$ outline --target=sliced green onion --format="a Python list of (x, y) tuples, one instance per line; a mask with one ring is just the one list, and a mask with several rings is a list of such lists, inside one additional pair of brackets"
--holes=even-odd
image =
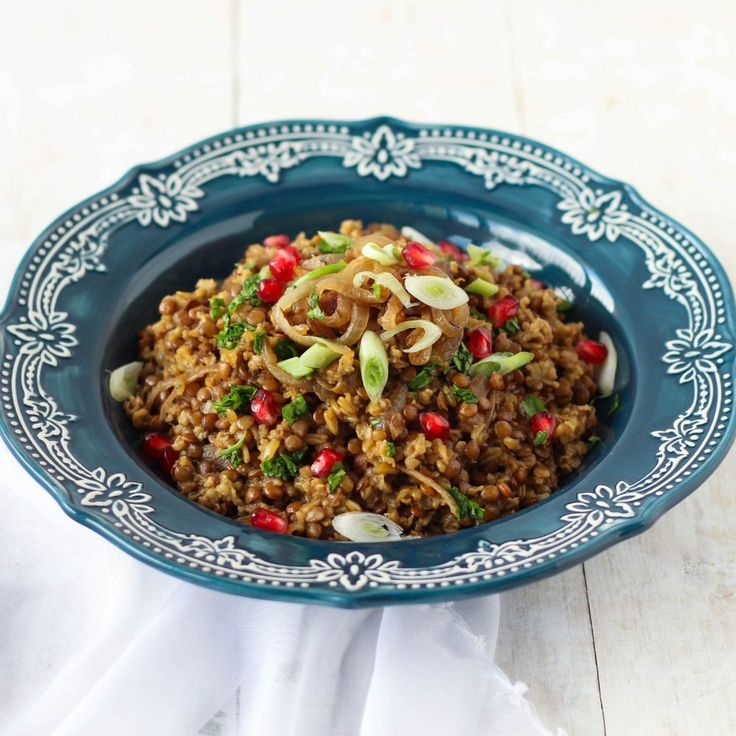
[(597, 369), (597, 381), (600, 394), (603, 398), (609, 396), (613, 391), (617, 367), (617, 352), (614, 344), (610, 336), (605, 331), (601, 331), (599, 335), (599, 340), (607, 349), (607, 356)]
[(480, 278), (476, 278), (464, 288), (467, 293), (476, 294), (484, 297), (488, 297), (492, 296), (498, 292), (499, 288), (498, 286)]
[(333, 264), (328, 264), (317, 268), (304, 274), (292, 283), (291, 288), (295, 288), (306, 282), (317, 279), (330, 274), (339, 272), (344, 269), (347, 265), (345, 261), (341, 260)]
[(359, 288), (366, 279), (371, 279), (377, 284), (384, 286), (396, 296), (404, 307), (408, 308), (412, 306), (411, 297), (399, 280), (392, 274), (387, 272), (381, 273), (376, 273), (368, 271), (363, 271), (356, 274), (353, 279), (353, 285)]
[(432, 249), (437, 250), (437, 245), (421, 232), (409, 226), (405, 226), (401, 228), (401, 235), (409, 241), (414, 241)]
[(383, 332), (380, 336), (381, 340), (386, 341), (402, 331), (413, 329), (422, 329), (424, 332), (424, 336), (409, 348), (403, 350), (403, 352), (408, 353), (418, 352), (432, 345), (439, 340), (442, 335), (442, 328), (427, 320), (419, 319), (417, 320), (409, 320), (401, 323), (394, 329)]
[(302, 362), (300, 357), (293, 357), (278, 362), (277, 365), (285, 371), (295, 378), (304, 378), (310, 376), (314, 371), (314, 369), (307, 366)]
[(381, 247), (372, 242), (364, 245), (361, 250), (362, 255), (372, 259), (382, 265), (392, 265), (399, 262), (401, 255), (395, 245), (391, 244)]
[(109, 382), (109, 388), (111, 396), (114, 400), (121, 402), (126, 400), (133, 394), (144, 364), (138, 360), (119, 367), (111, 372)]
[(352, 239), (348, 236), (333, 232), (325, 231), (318, 231), (319, 236), (323, 242), (318, 244), (319, 250), (326, 253), (344, 253), (352, 244)]
[(531, 362), (534, 358), (532, 353), (523, 351), (515, 354), (508, 352), (503, 352), (495, 353), (474, 364), (470, 368), (470, 375), (489, 375), (493, 373), (507, 374)]
[(362, 336), (359, 349), (359, 360), (362, 382), (371, 400), (379, 399), (388, 380), (389, 370), (388, 356), (383, 342), (375, 332), (366, 329)]
[(502, 269), (504, 265), (502, 260), (498, 256), (488, 249), (473, 244), (469, 244), (466, 249), (471, 261), (472, 265), (487, 265), (496, 270)]
[(325, 368), (339, 358), (339, 354), (324, 345), (319, 343), (315, 343), (306, 350), (298, 359), (302, 364), (308, 368), (317, 370)]
[(346, 512), (333, 517), (332, 524), (334, 529), (343, 536), (354, 542), (392, 541), (401, 538), (404, 529), (385, 516), (367, 512)]
[(445, 310), (453, 309), (467, 303), (469, 299), (468, 295), (450, 279), (445, 277), (422, 275), (410, 275), (405, 278), (404, 284), (407, 291), (421, 302), (435, 308)]
[(260, 280), (273, 277), (268, 265), (264, 265), (260, 270), (258, 276)]

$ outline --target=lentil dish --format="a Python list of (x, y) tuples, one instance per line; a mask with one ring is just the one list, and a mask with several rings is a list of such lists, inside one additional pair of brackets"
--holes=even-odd
[(124, 405), (134, 427), (143, 432), (142, 451), (173, 479), (181, 493), (208, 509), (268, 531), (324, 539), (355, 538), (337, 531), (332, 521), (352, 512), (379, 514), (398, 535), (427, 536), (450, 532), (508, 515), (550, 496), (564, 475), (577, 468), (594, 440), (596, 371), (607, 357), (606, 346), (585, 336), (583, 323), (565, 320), (568, 303), (517, 265), (504, 265), (489, 250), (470, 245), (466, 252), (451, 242), (432, 243), (412, 229), (349, 220), (338, 231), (296, 236), (275, 235), (250, 246), (224, 282), (201, 278), (192, 290), (165, 296), (159, 305), (160, 319), (140, 332), (138, 369)]

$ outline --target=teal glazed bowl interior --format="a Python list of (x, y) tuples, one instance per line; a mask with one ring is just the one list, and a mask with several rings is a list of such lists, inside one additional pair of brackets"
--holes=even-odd
[[(724, 456), (733, 439), (734, 303), (728, 280), (715, 258), (695, 235), (649, 205), (628, 185), (606, 178), (550, 147), (514, 135), (467, 127), (414, 125), (390, 117), (355, 122), (287, 121), (252, 126), (216, 136), (159, 162), (135, 167), (115, 185), (66, 212), (34, 242), (17, 271), (0, 324), (3, 354), (0, 378), (3, 437), (20, 461), (67, 513), (139, 559), (186, 580), (236, 594), (353, 607), (453, 599), (501, 590), (560, 571), (643, 529), (703, 482)], [(489, 245), (508, 262), (518, 263), (548, 285), (562, 288), (575, 303), (569, 318), (585, 321), (588, 334), (608, 331), (620, 355), (615, 385), (622, 407), (615, 413), (600, 412), (600, 442), (552, 497), (515, 515), (444, 537), (370, 544), (317, 541), (263, 532), (214, 514), (188, 501), (139, 458), (136, 435), (121, 407), (108, 396), (105, 371), (136, 358), (137, 330), (156, 319), (158, 301), (168, 292), (191, 289), (198, 277), (224, 278), (247, 245), (273, 233), (335, 229), (345, 217), (410, 225), (432, 238)]]

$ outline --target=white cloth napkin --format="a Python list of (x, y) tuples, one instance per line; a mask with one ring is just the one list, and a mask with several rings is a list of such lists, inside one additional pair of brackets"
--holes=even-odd
[(239, 598), (184, 583), (135, 561), (92, 532), (68, 519), (48, 494), (35, 484), (3, 445), (0, 454), (0, 730), (4, 736), (196, 736), (404, 736), (420, 733), (424, 736), (552, 736), (537, 719), (521, 684), (513, 685), (493, 661), (499, 617), (499, 597), (487, 597), (459, 603), (394, 607), (353, 611)]

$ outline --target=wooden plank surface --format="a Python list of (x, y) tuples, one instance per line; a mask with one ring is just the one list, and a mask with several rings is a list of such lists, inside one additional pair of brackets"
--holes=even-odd
[[(731, 182), (736, 155), (736, 57), (730, 40), (736, 30), (736, 7), (730, 2), (675, 3), (658, 1), (642, 4), (508, 2), (510, 23), (525, 46), (515, 62), (528, 133), (562, 148), (605, 173), (634, 183), (651, 202), (679, 218), (705, 239), (732, 275), (736, 273), (736, 252), (731, 241), (736, 224)], [(707, 485), (669, 513), (646, 534), (619, 545), (585, 564), (607, 736), (642, 734), (682, 736), (736, 732), (736, 663), (730, 654), (736, 642), (736, 539), (727, 520), (736, 518), (733, 484), (736, 456), (732, 453)]]
[[(358, 118), (386, 112), (410, 119), (471, 123), (522, 132), (558, 146), (608, 174), (635, 182), (647, 197), (700, 233), (735, 274), (736, 255), (729, 237), (736, 228), (736, 210), (731, 203), (731, 176), (736, 160), (736, 61), (731, 40), (736, 30), (736, 8), (732, 2), (603, 4), (574, 2), (456, 0), (451, 4), (418, 1), (349, 3), (326, 0), (304, 3), (242, 1), (147, 3), (142, 0), (97, 4), (76, 0), (44, 5), (41, 24), (38, 7), (1, 1), (0, 48), (0, 255), (16, 261), (25, 245), (61, 210), (116, 179), (132, 163), (161, 156), (234, 123), (293, 116)], [(709, 482), (644, 535), (620, 545), (566, 574), (505, 594), (497, 658), (509, 675), (530, 684), (530, 698), (547, 724), (564, 726), (570, 734), (609, 736), (736, 733), (736, 668), (731, 655), (736, 638), (736, 539), (728, 527), (736, 509), (729, 481), (736, 469), (733, 453)], [(0, 292), (6, 290), (12, 270), (0, 268)]]

